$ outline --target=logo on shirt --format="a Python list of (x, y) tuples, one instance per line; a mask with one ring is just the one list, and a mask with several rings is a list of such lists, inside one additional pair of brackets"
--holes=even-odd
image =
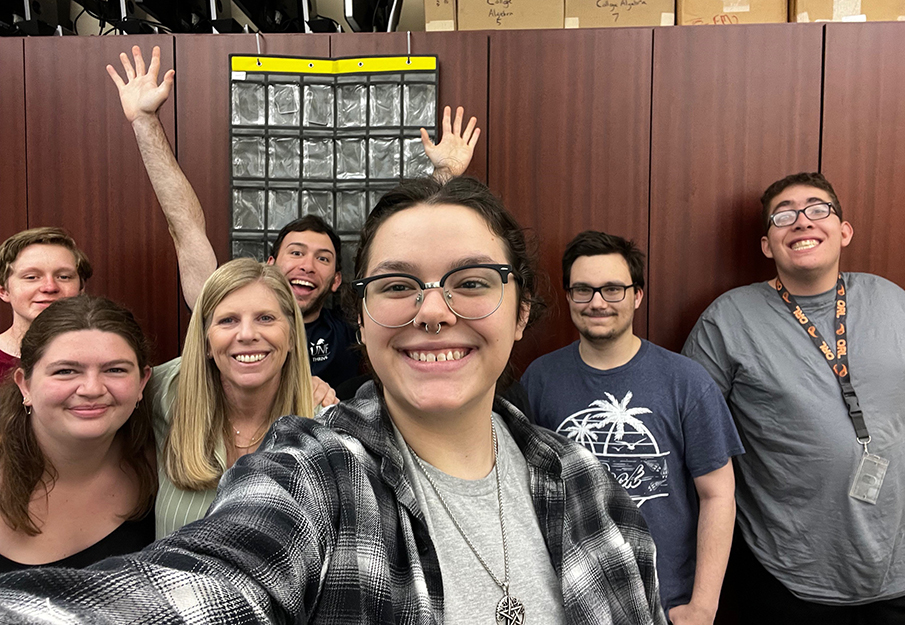
[(633, 395), (629, 390), (621, 402), (609, 393), (605, 393), (607, 399), (594, 400), (588, 408), (575, 413), (563, 421), (556, 431), (574, 440), (594, 453), (630, 495), (639, 507), (648, 500), (668, 496), (668, 470), (666, 458), (670, 451), (661, 452), (655, 437), (637, 416), (645, 414), (653, 414), (650, 409), (642, 407), (628, 408)]
[(329, 358), (330, 350), (330, 345), (324, 338), (320, 338), (315, 342), (309, 342), (309, 351), (311, 362), (321, 362), (325, 361)]

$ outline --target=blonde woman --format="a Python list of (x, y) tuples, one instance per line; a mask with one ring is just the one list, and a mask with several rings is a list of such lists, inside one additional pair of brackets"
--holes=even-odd
[(189, 325), (182, 357), (156, 368), (148, 389), (155, 418), (160, 486), (156, 507), (156, 531), (158, 539), (203, 516), (213, 500), (220, 477), (240, 457), (256, 450), (273, 421), (285, 414), (313, 416), (313, 401), (303, 322), (290, 287), (280, 269), (248, 259), (238, 259), (222, 265), (206, 280)]

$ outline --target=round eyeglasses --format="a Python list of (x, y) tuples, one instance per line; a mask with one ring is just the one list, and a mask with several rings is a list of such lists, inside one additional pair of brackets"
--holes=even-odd
[(793, 225), (798, 219), (799, 214), (804, 213), (807, 218), (811, 221), (818, 221), (826, 218), (831, 214), (836, 213), (836, 209), (831, 202), (821, 202), (823, 203), (812, 204), (800, 209), (795, 209), (778, 211), (769, 216), (770, 225), (778, 227), (787, 227)]
[(598, 287), (593, 287), (586, 285), (580, 285), (568, 288), (567, 291), (571, 300), (575, 303), (582, 304), (591, 302), (595, 293), (599, 293), (604, 301), (611, 303), (622, 302), (625, 298), (627, 289), (637, 287), (636, 283), (627, 285), (606, 285)]
[(388, 273), (353, 281), (351, 286), (363, 300), (365, 312), (376, 324), (389, 328), (403, 327), (414, 320), (423, 301), (425, 289), (442, 288), (444, 302), (455, 315), (463, 319), (472, 320), (482, 319), (494, 313), (503, 301), (504, 285), (508, 283), (511, 266), (506, 264), (472, 264), (449, 271), (437, 282), (425, 283), (417, 277), (403, 273)]

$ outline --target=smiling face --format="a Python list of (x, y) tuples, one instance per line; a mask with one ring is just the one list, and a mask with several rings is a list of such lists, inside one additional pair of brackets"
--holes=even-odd
[(274, 264), (282, 271), (289, 281), (305, 322), (311, 322), (318, 317), (327, 297), (339, 288), (342, 278), (341, 274), (337, 269), (335, 259), (336, 253), (332, 242), (328, 234), (310, 231), (291, 232), (286, 235), (277, 253), (277, 257), (269, 259), (269, 264)]
[(11, 305), (15, 317), (29, 324), (48, 306), (56, 300), (77, 295), (82, 289), (77, 271), (75, 258), (71, 251), (59, 245), (35, 244), (24, 248), (11, 266), (9, 277), (5, 285), (0, 286), (0, 298)]
[(139, 367), (135, 352), (126, 340), (118, 334), (97, 330), (80, 330), (61, 334), (49, 343), (42, 356), (34, 365), (31, 378), (26, 380), (21, 369), (16, 370), (15, 380), (21, 391), (26, 405), (32, 407), (31, 423), (37, 439), (44, 449), (65, 447), (78, 442), (112, 439), (115, 434), (128, 420), (141, 396), (151, 372), (149, 366), (143, 370)]
[[(490, 413), (496, 380), (505, 368), (514, 342), (522, 337), (528, 310), (518, 315), (518, 298), (514, 278), (510, 275), (501, 306), (492, 314), (480, 320), (466, 320), (456, 317), (445, 304), (441, 289), (427, 289), (414, 322), (399, 328), (386, 328), (376, 324), (366, 314), (360, 319), (362, 339), (375, 373), (382, 383), (388, 408), (394, 419), (475, 410)], [(372, 240), (364, 277), (396, 272), (409, 273), (426, 282), (438, 281), (450, 269), (473, 263), (510, 263), (503, 241), (491, 231), (484, 219), (471, 209), (456, 205), (419, 206), (395, 213), (380, 226)], [(425, 322), (432, 329), (425, 333)], [(433, 332), (442, 323), (439, 334)]]
[[(839, 261), (842, 248), (850, 244), (853, 233), (851, 225), (845, 221), (841, 221), (835, 213), (822, 220), (812, 221), (802, 213), (792, 225), (782, 228), (771, 226), (761, 240), (763, 254), (775, 261), (779, 277), (789, 287), (793, 294), (816, 294), (833, 288), (839, 269)], [(832, 201), (828, 193), (815, 187), (798, 185), (787, 188), (775, 197), (770, 204), (770, 214), (785, 210), (800, 210), (812, 204)]]
[(245, 393), (272, 387), (275, 391), (279, 386), (281, 371), (290, 350), (290, 328), (289, 323), (274, 293), (264, 283), (257, 281), (240, 288), (227, 295), (213, 311), (207, 332), (208, 352), (220, 374), (221, 383), (227, 393), (234, 390)]
[[(572, 320), (583, 340), (598, 341), (608, 341), (617, 340), (627, 335), (631, 335), (634, 312), (641, 304), (643, 293), (639, 288), (631, 288), (626, 290), (624, 299), (619, 302), (605, 302), (600, 293), (595, 293), (591, 301), (587, 303), (575, 303), (566, 295)], [(580, 286), (600, 287), (605, 285), (622, 286), (633, 284), (628, 264), (621, 254), (604, 254), (600, 255), (578, 257), (572, 265), (569, 277), (571, 287)]]

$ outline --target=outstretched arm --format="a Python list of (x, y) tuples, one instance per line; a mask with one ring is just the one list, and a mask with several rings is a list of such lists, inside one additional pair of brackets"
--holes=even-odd
[(676, 625), (712, 625), (718, 608), (719, 597), (731, 545), (735, 519), (735, 482), (731, 459), (722, 467), (694, 479), (700, 502), (697, 535), (696, 565), (692, 596), (690, 603), (672, 608), (669, 612), (669, 618)]
[(426, 129), (421, 128), (421, 136), (425, 151), (434, 166), (433, 177), (441, 181), (445, 181), (463, 174), (471, 161), (476, 143), (480, 135), (480, 129), (476, 127), (477, 121), (476, 117), (471, 117), (463, 132), (462, 125), (465, 110), (461, 106), (457, 108), (455, 120), (451, 122), (451, 108), (447, 105), (444, 109), (442, 125), (442, 135), (439, 143), (434, 144), (431, 140)]
[(158, 116), (158, 110), (168, 97), (174, 81), (175, 70), (168, 70), (159, 85), (160, 49), (155, 45), (147, 71), (139, 46), (133, 46), (134, 69), (125, 52), (119, 55), (126, 77), (125, 82), (110, 64), (106, 68), (118, 90), (124, 114), (132, 126), (145, 167), (166, 219), (176, 250), (184, 298), (189, 308), (193, 308), (204, 282), (217, 267), (217, 260), (206, 234), (204, 214), (198, 198), (176, 160)]

